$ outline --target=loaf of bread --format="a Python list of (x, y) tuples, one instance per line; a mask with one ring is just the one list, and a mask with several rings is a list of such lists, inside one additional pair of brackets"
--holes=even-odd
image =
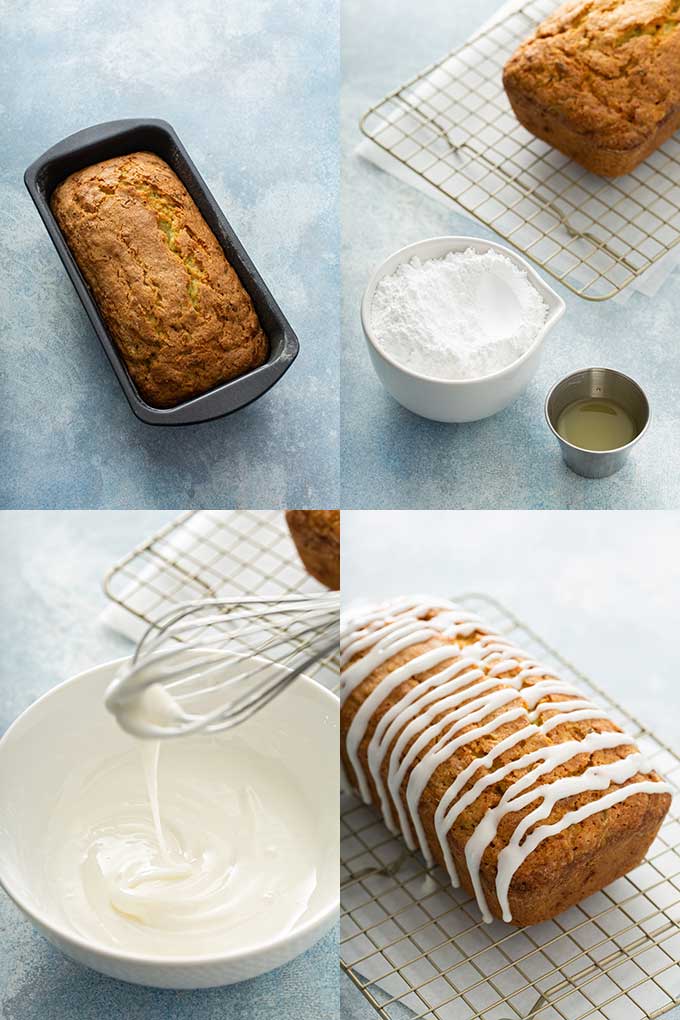
[(141, 397), (152, 406), (167, 409), (205, 392), (266, 362), (269, 347), (251, 300), (190, 195), (171, 168), (160, 157), (144, 151), (94, 164), (71, 175), (56, 188), (51, 199), (52, 210)]
[(570, 0), (539, 25), (534, 34), (519, 46), (504, 68), (503, 83), (516, 116), (525, 128), (596, 174), (613, 177), (629, 173), (680, 128), (680, 0)]
[(671, 788), (654, 773), (636, 746), (600, 708), (558, 676), (485, 626), (476, 616), (442, 599), (404, 598), (345, 615), (341, 629), (341, 748), (346, 775), (366, 802), (379, 808), (390, 831), (402, 833), (410, 849), (420, 849), (428, 864), (446, 867), (452, 882), (474, 895), (486, 922), (495, 916), (519, 925), (533, 924), (555, 916), (639, 865), (655, 837), (671, 801)]
[(289, 510), (286, 514), (287, 523), (299, 555), (308, 573), (328, 588), (338, 590), (340, 586), (340, 510)]

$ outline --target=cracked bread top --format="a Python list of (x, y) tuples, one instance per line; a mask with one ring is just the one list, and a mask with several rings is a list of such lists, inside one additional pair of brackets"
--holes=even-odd
[(680, 109), (680, 0), (570, 0), (539, 25), (531, 37), (521, 44), (504, 67), (504, 87), (530, 99), (574, 130), (592, 137), (601, 145), (614, 150), (635, 149)]
[(138, 152), (94, 164), (74, 173), (56, 188), (51, 200), (52, 210), (141, 396), (154, 407), (173, 407), (265, 362), (269, 347), (251, 300), (187, 190), (165, 161), (150, 152)]

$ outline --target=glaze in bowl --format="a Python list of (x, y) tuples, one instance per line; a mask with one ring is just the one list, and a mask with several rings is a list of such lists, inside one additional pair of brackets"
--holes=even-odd
[[(113, 977), (138, 984), (179, 989), (220, 986), (251, 978), (284, 964), (313, 945), (335, 923), (339, 900), (339, 826), (337, 800), (339, 786), (337, 697), (311, 679), (301, 676), (281, 695), (236, 729), (239, 737), (280, 760), (301, 790), (317, 822), (317, 885), (305, 913), (286, 934), (239, 951), (197, 956), (163, 956), (125, 951), (82, 937), (65, 922), (46, 883), (45, 828), (52, 808), (68, 776), (86, 760), (93, 766), (110, 756), (130, 749), (137, 742), (121, 730), (104, 706), (104, 692), (125, 659), (119, 660), (86, 671), (50, 690), (19, 717), (0, 740), (0, 884), (39, 931), (71, 959)], [(229, 732), (218, 735), (220, 740), (230, 740)]]

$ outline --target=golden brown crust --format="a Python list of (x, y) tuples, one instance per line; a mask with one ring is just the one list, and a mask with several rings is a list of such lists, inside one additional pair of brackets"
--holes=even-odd
[(340, 510), (288, 510), (286, 514), (287, 523), (299, 555), (308, 573), (327, 587), (336, 590), (340, 588)]
[(618, 176), (632, 171), (680, 127), (680, 0), (570, 0), (538, 26), (533, 35), (519, 46), (504, 68), (503, 83), (516, 116), (527, 129), (595, 173), (605, 176)]
[[(637, 793), (613, 807), (597, 813), (545, 840), (528, 856), (511, 881), (509, 900), (514, 924), (533, 924), (555, 916), (632, 869), (642, 860), (656, 834), (671, 801), (668, 794), (651, 795)], [(433, 857), (441, 866), (445, 863), (434, 825), (435, 811), (445, 792), (469, 763), (486, 754), (502, 740), (529, 724), (528, 710), (520, 719), (500, 726), (496, 731), (462, 746), (434, 771), (421, 796), (419, 813)], [(344, 768), (350, 783), (357, 783), (346, 749), (347, 732), (359, 707), (389, 672), (431, 649), (454, 643), (438, 636), (400, 651), (368, 675), (347, 697), (341, 709), (341, 750)], [(447, 837), (462, 885), (470, 893), (472, 888), (464, 854), (466, 842), (485, 813), (497, 805), (507, 788), (528, 770), (515, 770), (505, 779), (488, 788), (458, 817)], [(621, 731), (613, 722), (603, 719), (562, 723), (546, 734), (538, 734), (524, 740), (494, 761), (494, 769), (549, 743), (582, 738), (589, 732)], [(481, 882), (491, 913), (501, 916), (494, 886), (498, 857), (520, 820), (538, 805), (535, 801), (523, 810), (505, 814), (495, 837), (481, 859)], [(410, 690), (461, 656), (452, 648), (451, 659), (404, 682), (389, 694), (373, 714), (359, 748), (359, 759), (369, 784), (373, 802), (379, 809), (379, 798), (368, 767), (368, 744), (382, 716)], [(632, 744), (574, 757), (541, 778), (541, 783), (580, 773), (589, 766), (611, 762), (637, 751)], [(551, 824), (566, 814), (601, 795), (590, 791), (557, 802), (544, 824)], [(540, 722), (567, 696), (551, 694), (538, 703)], [(434, 739), (416, 754), (400, 787), (403, 806), (410, 773), (433, 746)], [(455, 639), (461, 648), (482, 638), (481, 631)], [(399, 734), (395, 735), (382, 763), (381, 774), (386, 781), (390, 755)], [(518, 691), (517, 699), (488, 718), (522, 704)], [(524, 689), (543, 680), (536, 675), (525, 682)], [(628, 783), (660, 777), (635, 775)], [(520, 673), (520, 666), (503, 675), (509, 678)], [(353, 657), (347, 666), (363, 657), (364, 651)], [(479, 769), (473, 782), (489, 772)], [(416, 737), (403, 748), (404, 756)], [(498, 689), (508, 686), (499, 678)]]
[(188, 192), (170, 167), (154, 153), (138, 152), (92, 165), (71, 175), (54, 190), (51, 208), (136, 386), (144, 400), (154, 407), (170, 408), (266, 362), (269, 346), (250, 298)]

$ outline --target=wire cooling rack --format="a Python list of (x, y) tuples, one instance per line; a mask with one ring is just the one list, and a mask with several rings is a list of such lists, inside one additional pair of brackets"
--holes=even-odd
[(629, 175), (611, 181), (595, 176), (528, 132), (517, 121), (503, 90), (501, 69), (516, 47), (556, 7), (555, 0), (532, 0), (510, 12), (453, 53), (428, 68), (373, 106), (360, 121), (363, 133), (393, 157), (511, 243), (576, 294), (591, 300), (604, 300), (620, 292), (680, 241), (680, 136), (676, 135)]
[[(273, 511), (200, 510), (184, 513), (135, 549), (109, 571), (104, 580), (105, 594), (114, 602), (146, 625), (151, 624), (175, 604), (189, 600), (229, 595), (282, 595), (322, 590), (321, 586), (306, 573), (298, 557), (282, 513)], [(328, 686), (336, 685), (339, 667), (337, 656), (322, 660), (306, 672)], [(242, 641), (246, 651), (258, 650)]]
[[(513, 1020), (530, 1017), (539, 1020), (631, 1020), (659, 1016), (680, 999), (680, 826), (676, 800), (645, 862), (630, 874), (551, 921), (521, 929), (496, 921), (489, 925), (482, 923), (474, 900), (461, 890), (453, 890), (443, 869), (426, 870), (421, 856), (408, 852), (401, 841), (389, 833), (372, 809), (345, 793), (342, 808), (342, 879), (341, 964), (382, 1020)], [(611, 713), (613, 719), (636, 739), (656, 769), (678, 789), (680, 785), (680, 759), (499, 603), (481, 595), (469, 595), (455, 600), (473, 611), (523, 649), (576, 684)]]

